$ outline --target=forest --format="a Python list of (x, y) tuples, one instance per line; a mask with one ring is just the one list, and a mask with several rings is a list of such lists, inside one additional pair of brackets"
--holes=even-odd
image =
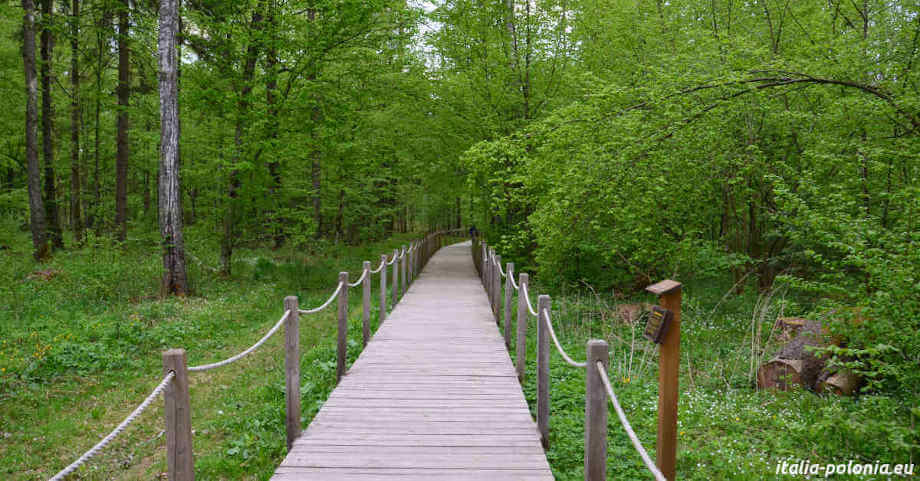
[[(110, 429), (153, 387), (162, 349), (181, 346), (217, 357), (253, 343), (288, 294), (320, 302), (340, 271), (352, 269), (430, 231), (471, 227), (555, 302), (561, 337), (579, 353), (589, 335), (629, 340), (641, 328), (629, 310), (649, 300), (642, 288), (664, 278), (678, 279), (685, 286), (678, 473), (685, 479), (786, 479), (773, 471), (778, 461), (917, 463), (920, 452), (920, 33), (920, 3), (901, 0), (455, 0), (433, 1), (367, 0), (25, 0), (0, 3), (0, 335), (0, 478), (46, 480)], [(257, 369), (219, 375), (192, 395), (208, 400), (196, 415), (196, 473), (200, 479), (268, 479), (283, 456), (283, 384), (259, 374), (278, 370), (267, 356), (251, 361)], [(784, 348), (781, 333), (789, 318), (815, 322), (826, 341), (807, 349), (831, 375), (844, 372), (852, 382), (842, 395), (803, 388), (761, 389), (757, 371)], [(145, 415), (137, 428), (72, 479), (151, 479), (166, 470), (160, 418)], [(581, 479), (582, 380), (563, 378), (556, 434), (547, 455), (556, 479)], [(304, 421), (309, 422), (333, 387), (334, 316), (329, 314), (304, 335)], [(654, 446), (655, 413), (646, 401), (657, 392), (657, 374), (628, 364), (615, 371), (622, 402), (641, 437)], [(626, 438), (610, 440), (609, 479), (637, 479), (645, 475)], [(612, 356), (645, 353), (634, 341), (616, 348)], [(531, 403), (535, 385), (522, 386)]]

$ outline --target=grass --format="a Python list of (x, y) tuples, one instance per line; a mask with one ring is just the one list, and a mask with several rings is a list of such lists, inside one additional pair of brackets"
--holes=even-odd
[[(358, 247), (324, 245), (311, 252), (239, 248), (231, 278), (214, 274), (217, 248), (204, 241), (188, 246), (195, 259), (189, 266), (196, 294), (187, 298), (157, 298), (159, 260), (156, 255), (156, 233), (147, 233), (118, 246), (103, 238), (92, 238), (85, 248), (66, 251), (43, 265), (31, 262), (27, 235), (7, 222), (0, 230), (1, 274), (8, 281), (0, 286), (0, 479), (45, 480), (98, 441), (142, 400), (161, 378), (161, 351), (173, 346), (188, 349), (190, 365), (221, 360), (250, 346), (281, 316), (284, 295), (299, 295), (301, 307), (316, 306), (328, 297), (340, 270), (359, 271), (362, 259), (374, 260), (409, 237)], [(796, 315), (803, 307), (780, 293), (769, 298), (752, 295), (724, 297), (727, 285), (689, 281), (684, 293), (678, 469), (681, 480), (780, 479), (772, 473), (781, 460), (821, 462), (916, 462), (918, 434), (908, 401), (879, 394), (845, 398), (803, 392), (766, 392), (754, 390), (750, 364), (772, 348), (768, 329), (777, 314)], [(203, 480), (267, 480), (285, 454), (282, 336), (276, 335), (252, 355), (221, 369), (190, 375), (196, 477)], [(641, 323), (627, 324), (616, 319), (612, 296), (581, 293), (555, 294), (553, 321), (565, 349), (577, 360), (584, 358), (584, 342), (591, 337), (607, 339), (611, 349), (610, 375), (626, 414), (649, 452), (654, 453), (657, 401), (656, 349), (640, 336)], [(584, 371), (568, 367), (552, 352), (549, 462), (558, 480), (582, 480), (584, 393)], [(157, 479), (165, 470), (161, 404), (157, 402), (107, 449), (79, 470), (79, 479)], [(335, 375), (334, 308), (301, 319), (303, 425), (309, 423), (333, 388)], [(608, 442), (608, 478), (614, 480), (650, 479), (611, 409)], [(353, 360), (360, 350), (359, 295), (352, 295), (349, 355)], [(535, 412), (535, 351), (529, 348), (525, 396)], [(188, 239), (208, 239), (207, 228), (191, 227)], [(527, 345), (535, 346), (536, 326), (530, 319)]]
[[(684, 288), (678, 436), (678, 477), (685, 480), (767, 480), (791, 478), (775, 474), (777, 462), (807, 460), (813, 463), (876, 463), (916, 463), (920, 436), (910, 400), (879, 394), (864, 394), (855, 398), (819, 395), (803, 390), (787, 392), (757, 391), (750, 365), (776, 348), (768, 333), (777, 315), (795, 315), (804, 308), (778, 292), (771, 296), (745, 295), (725, 298), (726, 285), (696, 282)], [(592, 338), (606, 339), (610, 347), (610, 373), (612, 385), (635, 431), (654, 460), (657, 424), (657, 349), (641, 335), (645, 320), (630, 324), (617, 318), (613, 296), (599, 296), (591, 292), (557, 294), (553, 301), (553, 323), (563, 347), (576, 361), (585, 359), (585, 342)], [(557, 480), (583, 480), (584, 370), (569, 367), (551, 346), (550, 447), (546, 455)], [(608, 480), (652, 479), (610, 408), (608, 418)], [(524, 391), (533, 415), (536, 411), (536, 319), (528, 315), (528, 357)], [(538, 285), (531, 285), (531, 300), (541, 291)], [(653, 298), (642, 296), (631, 301), (655, 302)], [(873, 479), (865, 476), (851, 479)]]
[[(116, 245), (104, 238), (91, 238), (85, 247), (65, 252), (40, 265), (31, 260), (27, 237), (7, 223), (0, 243), (11, 248), (0, 252), (3, 259), (0, 275), (10, 281), (0, 286), (0, 478), (15, 480), (47, 479), (93, 445), (135, 407), (161, 379), (161, 351), (175, 346), (187, 349), (190, 366), (224, 359), (255, 343), (281, 315), (284, 296), (297, 295), (303, 308), (319, 305), (330, 295), (340, 269), (358, 273), (365, 258), (375, 265), (379, 255), (407, 242), (409, 235), (359, 247), (324, 245), (311, 252), (249, 248), (237, 250), (231, 278), (215, 274), (216, 248), (204, 242), (188, 246), (195, 259), (189, 266), (195, 295), (185, 298), (157, 298), (159, 271), (156, 232)], [(277, 334), (257, 351), (230, 366), (191, 375), (192, 420), (197, 479), (268, 479), (285, 454), (283, 336)], [(166, 469), (161, 402), (155, 402), (129, 429), (78, 471), (80, 479), (157, 479)], [(303, 422), (307, 424), (333, 389), (335, 377), (335, 307), (301, 318)], [(350, 296), (349, 356), (352, 361), (360, 351), (360, 290)], [(189, 239), (208, 239), (207, 229), (191, 227), (186, 234)], [(374, 281), (374, 304), (372, 324), (376, 324), (376, 295), (380, 288)]]

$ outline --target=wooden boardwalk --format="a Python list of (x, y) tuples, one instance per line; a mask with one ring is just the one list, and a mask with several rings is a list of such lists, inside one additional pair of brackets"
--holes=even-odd
[(470, 260), (470, 246), (468, 242), (443, 248), (436, 253), (334, 391), (277, 470), (272, 480), (445, 480), (553, 480), (539, 437), (484, 291)]

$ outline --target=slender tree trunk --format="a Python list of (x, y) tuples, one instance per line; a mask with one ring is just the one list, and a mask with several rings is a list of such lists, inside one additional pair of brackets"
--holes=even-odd
[[(267, 28), (269, 29), (265, 62), (266, 76), (266, 93), (268, 137), (269, 148), (273, 150), (277, 141), (279, 125), (279, 114), (277, 105), (277, 88), (278, 66), (276, 0), (268, 0), (267, 15)], [(278, 217), (278, 210), (280, 206), (280, 192), (282, 185), (282, 180), (280, 172), (280, 165), (275, 155), (268, 163), (268, 168), (271, 181), (269, 191), (272, 201), (272, 209), (274, 248), (280, 248), (285, 240), (285, 235), (281, 228), (282, 222)]]
[(344, 189), (340, 189), (339, 193), (338, 206), (338, 210), (336, 218), (336, 234), (337, 240), (340, 238), (344, 238), (344, 199), (345, 193)]
[[(311, 116), (312, 125), (311, 132), (311, 149), (310, 153), (311, 163), (312, 199), (316, 229), (316, 238), (322, 237), (324, 230), (321, 208), (321, 150), (319, 146), (319, 125), (321, 121), (321, 113), (318, 105), (319, 99), (315, 94), (314, 99), (315, 104), (312, 109)], [(316, 21), (316, 12), (312, 5), (308, 10), (308, 19), (311, 23)], [(308, 75), (308, 81), (312, 82), (315, 81), (317, 74), (315, 70)]]
[(56, 191), (56, 179), (54, 161), (54, 113), (52, 93), (53, 72), (52, 67), (54, 43), (53, 24), (53, 0), (42, 0), (41, 64), (40, 70), (42, 89), (42, 115), (41, 119), (44, 172), (44, 204), (48, 226), (48, 233), (53, 249), (62, 249), (63, 245)]
[(94, 150), (94, 161), (92, 187), (93, 193), (93, 208), (88, 210), (88, 226), (92, 227), (97, 235), (100, 231), (101, 224), (98, 220), (98, 212), (101, 206), (100, 173), (101, 122), (102, 75), (104, 66), (105, 28), (108, 16), (104, 10), (100, 15), (96, 28), (96, 49), (97, 57), (95, 73)]
[(38, 121), (37, 104), (36, 44), (35, 39), (35, 6), (33, 0), (22, 0), (23, 15), (23, 56), (27, 102), (25, 116), (25, 141), (28, 181), (28, 189), (30, 212), (30, 228), (33, 242), (34, 256), (38, 261), (48, 257), (48, 246), (46, 238), (46, 223), (44, 206), (41, 194), (41, 179), (37, 145), (37, 125)]
[(71, 116), (71, 206), (72, 226), (75, 240), (77, 244), (83, 244), (83, 223), (81, 209), (81, 183), (80, 160), (80, 143), (81, 117), (79, 56), (80, 12), (80, 0), (72, 0), (71, 11), (71, 70), (70, 74), (72, 91)]
[(163, 262), (164, 272), (161, 287), (163, 294), (184, 295), (188, 293), (188, 284), (184, 246), (181, 199), (179, 152), (179, 142), (180, 134), (178, 101), (176, 40), (178, 27), (178, 0), (161, 0), (159, 11), (159, 32), (158, 45), (159, 67), (159, 86), (161, 129), (158, 201), (159, 224), (163, 248)]
[[(247, 47), (244, 62), (241, 82), (238, 88), (238, 109), (235, 130), (235, 150), (228, 191), (228, 205), (225, 213), (223, 238), (221, 244), (221, 271), (228, 276), (231, 272), (232, 253), (234, 245), (238, 191), (240, 187), (240, 178), (237, 166), (242, 160), (244, 148), (243, 144), (247, 129), (254, 75), (259, 53), (259, 47), (257, 42), (253, 40)], [(250, 27), (251, 32), (256, 32), (262, 28), (262, 12), (257, 8), (253, 11)]]
[(115, 221), (117, 232), (117, 238), (122, 241), (126, 239), (127, 227), (127, 184), (130, 141), (129, 140), (129, 119), (128, 110), (130, 98), (130, 78), (129, 19), (130, 0), (124, 0), (123, 5), (119, 6), (118, 19), (119, 24), (117, 38), (119, 55), (118, 68), (118, 83), (117, 92), (118, 104), (116, 141), (117, 145), (116, 160), (116, 204)]

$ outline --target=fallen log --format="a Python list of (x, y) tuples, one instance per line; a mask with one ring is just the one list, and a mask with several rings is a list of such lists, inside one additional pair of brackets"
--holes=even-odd
[(791, 322), (787, 320), (777, 320), (782, 321), (780, 338), (791, 337), (774, 358), (759, 367), (757, 374), (757, 384), (759, 389), (776, 389), (786, 391), (799, 386), (814, 389), (820, 375), (825, 366), (825, 361), (814, 354), (811, 348), (827, 345), (820, 322), (796, 319)]

